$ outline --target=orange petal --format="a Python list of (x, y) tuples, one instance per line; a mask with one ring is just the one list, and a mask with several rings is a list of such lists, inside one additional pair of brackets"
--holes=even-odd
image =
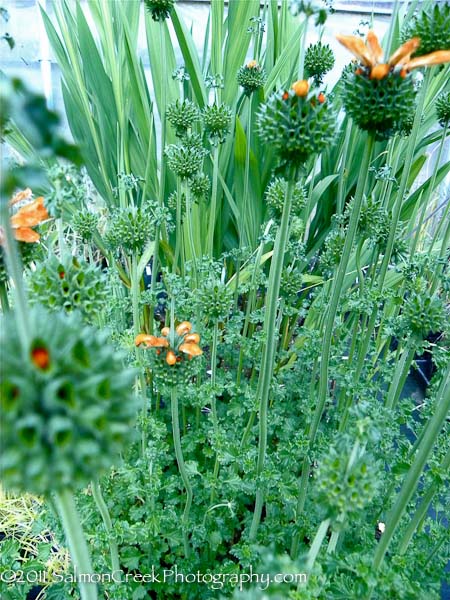
[(247, 68), (252, 69), (256, 68), (258, 65), (257, 61), (256, 60), (252, 60), (247, 64)]
[(35, 347), (31, 352), (31, 359), (33, 363), (38, 369), (43, 370), (47, 370), (50, 365), (50, 355), (48, 350), (44, 347)]
[(135, 339), (135, 345), (138, 346), (144, 343), (148, 347), (168, 347), (168, 340), (160, 337), (156, 337), (152, 335), (144, 334), (139, 334)]
[(375, 63), (371, 53), (361, 38), (354, 36), (343, 35), (337, 34), (336, 37), (340, 43), (344, 46), (357, 58), (366, 66), (374, 67)]
[(190, 332), (192, 328), (192, 324), (188, 321), (183, 321), (178, 325), (176, 329), (176, 333), (181, 336), (186, 334)]
[(14, 235), (16, 240), (21, 242), (34, 243), (40, 240), (40, 235), (29, 227), (20, 227), (15, 229), (14, 230)]
[(309, 85), (307, 81), (305, 80), (300, 80), (295, 82), (292, 86), (292, 88), (297, 96), (300, 97), (306, 97), (308, 93), (309, 89)]
[(168, 327), (163, 327), (161, 330), (161, 332), (162, 336), (166, 337), (168, 336), (170, 332), (170, 328)]
[(438, 51), (422, 56), (414, 58), (408, 62), (405, 66), (406, 69), (411, 70), (417, 68), (426, 66), (430, 66), (442, 64), (450, 62), (450, 50), (446, 51), (444, 50), (442, 51)]
[(166, 355), (166, 362), (171, 366), (172, 366), (177, 362), (177, 358), (175, 354), (172, 350), (169, 350)]
[(389, 64), (391, 67), (403, 62), (406, 57), (407, 57), (413, 53), (420, 45), (420, 38), (416, 37), (412, 38), (406, 42), (396, 50), (389, 60)]
[(367, 35), (367, 45), (371, 52), (374, 60), (376, 63), (381, 62), (383, 55), (383, 51), (380, 45), (378, 38), (374, 32), (370, 30)]
[(197, 333), (189, 333), (191, 334), (187, 334), (184, 338), (184, 342), (187, 343), (193, 343), (198, 344), (200, 341), (200, 335)]
[(30, 188), (26, 188), (26, 189), (15, 194), (9, 203), (10, 205), (11, 206), (26, 199), (28, 199), (32, 196), (32, 192)]
[(179, 350), (184, 353), (191, 357), (195, 356), (199, 356), (203, 354), (203, 353), (199, 346), (195, 343), (183, 343), (179, 346)]
[(14, 227), (30, 227), (35, 226), (50, 218), (44, 204), (44, 197), (40, 197), (32, 202), (20, 208), (15, 215), (11, 216), (11, 225)]
[(380, 80), (386, 77), (388, 74), (390, 70), (390, 66), (387, 64), (379, 64), (372, 68), (370, 74), (370, 79), (373, 79)]

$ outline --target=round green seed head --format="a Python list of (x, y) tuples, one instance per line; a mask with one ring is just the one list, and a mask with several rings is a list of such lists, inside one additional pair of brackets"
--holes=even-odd
[(266, 74), (264, 69), (254, 61), (251, 62), (241, 67), (238, 72), (237, 77), (238, 84), (243, 88), (246, 95), (249, 96), (257, 90), (263, 87), (266, 79)]
[(369, 74), (366, 69), (359, 67), (354, 72), (345, 72), (342, 88), (342, 92), (345, 110), (360, 128), (376, 135), (377, 139), (386, 139), (402, 128), (403, 123), (407, 122), (414, 113), (416, 92), (412, 76), (401, 77), (400, 73), (391, 71), (387, 76), (381, 79), (370, 79)]
[(187, 99), (181, 102), (177, 99), (168, 106), (166, 115), (169, 122), (175, 129), (177, 137), (183, 137), (186, 133), (199, 119), (199, 111), (197, 107), (194, 103)]
[(39, 303), (51, 310), (63, 310), (68, 313), (79, 311), (87, 322), (92, 322), (103, 310), (108, 297), (108, 290), (105, 277), (100, 268), (80, 258), (70, 257), (60, 260), (56, 256), (52, 256), (38, 265), (36, 269), (30, 276), (29, 283), (31, 294), (30, 300), (34, 303)]
[(313, 77), (315, 81), (316, 85), (320, 85), (325, 74), (333, 68), (335, 61), (334, 55), (329, 45), (319, 42), (309, 46), (305, 54), (305, 73), (308, 78)]
[(215, 104), (205, 107), (203, 114), (203, 118), (206, 132), (208, 133), (209, 139), (211, 144), (216, 145), (225, 141), (226, 137), (229, 133), (231, 124), (232, 114), (230, 107), (229, 107), (223, 103), (221, 104)]
[(414, 56), (421, 56), (439, 50), (446, 50), (450, 49), (450, 3), (446, 2), (435, 2), (433, 6), (417, 13), (405, 27), (402, 33), (402, 40), (405, 41), (413, 37), (420, 37), (420, 46), (414, 54)]
[(144, 0), (145, 5), (147, 9), (151, 14), (153, 20), (158, 21), (162, 21), (169, 18), (171, 12), (175, 4), (175, 0)]
[(444, 127), (450, 124), (450, 91), (440, 95), (436, 101), (436, 113), (440, 126)]
[(134, 371), (124, 368), (122, 357), (108, 342), (106, 333), (84, 326), (79, 315), (51, 314), (40, 308), (33, 308), (29, 313), (31, 339), (28, 347), (23, 352), (14, 314), (10, 313), (4, 317), (1, 326), (1, 343), (4, 350), (0, 366), (2, 426), (0, 466), (0, 476), (6, 489), (43, 495), (64, 489), (75, 489), (85, 486), (89, 481), (105, 472), (112, 464), (119, 460), (119, 454), (131, 441), (136, 410), (134, 394), (132, 390)]
[(258, 129), (261, 139), (275, 150), (278, 157), (280, 167), (283, 171), (292, 166), (297, 168), (304, 164), (311, 156), (318, 154), (325, 149), (333, 137), (335, 126), (335, 116), (326, 101), (320, 101), (324, 96), (311, 91), (304, 97), (297, 96), (294, 90), (274, 93), (263, 106), (258, 116)]
[(97, 227), (98, 223), (98, 215), (87, 211), (77, 213), (73, 218), (72, 223), (73, 228), (83, 240), (88, 241), (91, 239)]

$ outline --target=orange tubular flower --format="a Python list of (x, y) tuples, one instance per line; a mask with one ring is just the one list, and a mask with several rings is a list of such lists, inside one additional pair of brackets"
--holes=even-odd
[(161, 348), (168, 348), (163, 357), (165, 361), (169, 366), (173, 366), (182, 361), (185, 354), (189, 359), (202, 355), (203, 352), (199, 346), (200, 336), (198, 333), (191, 333), (192, 325), (189, 321), (184, 321), (176, 327), (174, 334), (174, 348), (170, 347), (169, 339), (170, 333), (170, 328), (166, 326), (161, 329), (162, 337), (141, 333), (135, 339), (135, 345), (139, 346), (143, 344), (147, 347), (156, 348), (157, 356), (161, 355)]
[[(21, 207), (11, 218), (11, 224), (14, 234), (16, 240), (29, 243), (37, 242), (41, 236), (35, 231), (32, 228), (49, 219), (49, 215), (44, 205), (44, 197), (38, 197), (33, 201)], [(25, 190), (17, 193), (10, 201), (11, 206), (31, 197), (32, 191), (28, 188)]]
[(415, 58), (410, 57), (420, 46), (420, 39), (417, 37), (412, 38), (399, 47), (386, 62), (383, 62), (383, 53), (377, 37), (373, 31), (369, 31), (367, 36), (366, 45), (360, 38), (355, 36), (339, 35), (336, 36), (339, 42), (349, 50), (369, 71), (371, 79), (382, 79), (388, 75), (391, 71), (398, 67), (402, 76), (416, 68), (441, 64), (450, 62), (450, 50), (443, 50), (434, 52)]
[(295, 94), (299, 97), (306, 97), (308, 93), (309, 89), (309, 86), (308, 81), (304, 80), (300, 80), (295, 82), (292, 86), (292, 88)]

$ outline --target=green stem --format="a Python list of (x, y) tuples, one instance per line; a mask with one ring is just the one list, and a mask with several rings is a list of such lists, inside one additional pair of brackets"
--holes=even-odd
[(8, 269), (8, 273), (13, 282), (13, 296), (15, 303), (16, 324), (21, 341), (22, 351), (25, 357), (28, 353), (31, 332), (29, 322), (29, 311), (23, 276), (23, 268), (17, 244), (10, 223), (8, 204), (3, 198), (0, 199), (1, 209), (0, 208), (2, 226), (4, 234), (4, 240), (3, 245)]
[(2, 311), (5, 314), (9, 312), (10, 308), (8, 298), (6, 283), (6, 281), (0, 281), (0, 303)]
[(318, 400), (309, 434), (310, 444), (314, 443), (315, 438), (325, 405), (328, 393), (329, 364), (331, 348), (331, 341), (338, 307), (344, 281), (356, 233), (367, 180), (369, 167), (374, 145), (374, 136), (369, 134), (363, 157), (361, 162), (357, 187), (344, 246), (341, 258), (334, 281), (325, 326), (321, 358)]
[(415, 458), (411, 465), (395, 502), (386, 520), (386, 528), (375, 551), (373, 562), (373, 571), (378, 571), (408, 504), (414, 493), (427, 460), (450, 411), (450, 364), (445, 372), (434, 403), (435, 409), (426, 426), (420, 443), (417, 449)]
[(403, 352), (399, 363), (396, 367), (395, 375), (389, 388), (385, 406), (390, 409), (395, 408), (408, 375), (416, 350), (416, 345), (412, 339), (407, 345)]
[[(266, 310), (264, 322), (265, 344), (263, 349), (256, 397), (259, 408), (259, 437), (257, 467), (257, 476), (260, 477), (263, 471), (265, 463), (267, 446), (267, 434), (268, 402), (272, 378), (277, 342), (276, 317), (282, 270), (286, 245), (288, 239), (289, 223), (295, 179), (295, 173), (291, 172), (289, 177), (281, 221), (276, 237), (270, 270), (266, 303)], [(259, 482), (258, 483), (254, 513), (250, 531), (250, 539), (255, 540), (260, 521), (264, 502), (264, 493)]]
[(329, 528), (331, 520), (329, 518), (322, 521), (318, 529), (315, 537), (309, 551), (306, 563), (306, 570), (309, 574), (313, 567), (320, 550), (321, 546)]
[[(55, 501), (58, 512), (61, 519), (76, 575), (93, 575), (93, 570), (90, 557), (89, 549), (85, 539), (72, 492), (66, 489), (55, 494)], [(98, 600), (97, 588), (96, 584), (85, 582), (81, 577), (78, 583), (81, 600)]]
[[(414, 534), (427, 514), (430, 505), (432, 500), (439, 488), (439, 481), (434, 480), (427, 491), (424, 495), (409, 524), (403, 535), (398, 551), (398, 555), (404, 555)], [(448, 473), (450, 466), (450, 448), (442, 461), (439, 469), (441, 473)]]
[(189, 521), (189, 515), (193, 496), (192, 487), (190, 483), (183, 456), (181, 444), (181, 440), (179, 422), (179, 412), (177, 390), (175, 386), (171, 390), (171, 407), (172, 425), (173, 439), (176, 458), (180, 474), (181, 475), (186, 492), (186, 501), (182, 519), (182, 528), (184, 544), (185, 557), (188, 558), (190, 554), (187, 526)]
[(100, 513), (107, 533), (110, 550), (111, 562), (112, 570), (116, 579), (122, 581), (120, 563), (117, 543), (114, 537), (112, 523), (108, 508), (102, 494), (101, 488), (98, 481), (92, 481), (91, 486), (92, 494), (95, 502)]
[(218, 145), (214, 147), (213, 156), (213, 172), (212, 191), (210, 211), (208, 228), (207, 239), (207, 253), (209, 257), (213, 257), (214, 243), (214, 234), (216, 218), (217, 204), (218, 182), (219, 158), (219, 147)]

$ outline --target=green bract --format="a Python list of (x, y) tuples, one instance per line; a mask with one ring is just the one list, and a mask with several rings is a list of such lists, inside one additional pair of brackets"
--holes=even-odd
[(106, 279), (100, 268), (87, 262), (82, 259), (71, 256), (61, 260), (55, 256), (51, 256), (46, 261), (39, 264), (35, 272), (31, 274), (30, 281), (31, 301), (39, 303), (51, 309), (57, 310), (64, 309), (67, 313), (78, 309), (85, 319), (90, 321), (104, 309), (108, 294)]
[(442, 127), (444, 127), (450, 123), (450, 92), (440, 94), (436, 102), (436, 114), (439, 122)]
[(230, 131), (230, 128), (232, 115), (230, 107), (222, 103), (223, 104), (214, 104), (205, 108), (203, 112), (204, 125), (209, 137), (210, 142), (213, 146), (224, 142), (226, 137)]
[(308, 77), (314, 77), (315, 85), (320, 85), (325, 74), (333, 68), (335, 61), (334, 55), (329, 45), (319, 42), (309, 46), (306, 52), (304, 65), (305, 69), (305, 75)]
[(50, 314), (38, 307), (29, 312), (31, 341), (24, 355), (13, 313), (3, 317), (1, 329), (2, 359), (0, 367), (2, 424), (0, 472), (3, 483), (7, 489), (43, 494), (64, 489), (77, 489), (107, 470), (118, 458), (120, 453), (131, 438), (135, 409), (132, 387), (134, 371), (124, 368), (121, 354), (108, 344), (107, 333), (83, 325), (79, 315)]
[(244, 88), (245, 94), (249, 96), (255, 91), (263, 87), (266, 77), (265, 70), (257, 64), (250, 63), (241, 67), (238, 72), (237, 77), (238, 84)]
[(147, 9), (152, 15), (152, 19), (156, 21), (162, 21), (169, 18), (171, 10), (173, 9), (176, 0), (144, 0), (145, 5)]
[(298, 167), (304, 164), (308, 159), (324, 150), (333, 137), (335, 124), (334, 114), (326, 102), (320, 102), (317, 95), (311, 92), (305, 97), (299, 97), (291, 90), (287, 92), (278, 92), (273, 94), (263, 106), (258, 116), (258, 128), (261, 139), (275, 150), (278, 156), (280, 167), (285, 169), (291, 166)]
[(419, 56), (440, 50), (450, 49), (450, 4), (447, 2), (435, 2), (434, 6), (418, 13), (404, 29), (402, 33), (402, 39), (405, 41), (413, 37), (420, 37), (420, 46), (413, 56)]
[(197, 107), (194, 103), (187, 99), (181, 102), (177, 99), (176, 101), (171, 103), (167, 108), (167, 119), (171, 125), (175, 128), (177, 137), (181, 137), (186, 134), (187, 130), (191, 128), (199, 120), (199, 111)]
[(390, 71), (383, 79), (371, 79), (367, 70), (363, 68), (357, 68), (355, 72), (345, 74), (343, 82), (342, 91), (345, 109), (347, 113), (361, 129), (374, 133), (378, 139), (386, 139), (402, 128), (404, 122), (408, 122), (415, 109), (415, 102), (416, 92), (412, 76), (401, 77), (400, 73)]

